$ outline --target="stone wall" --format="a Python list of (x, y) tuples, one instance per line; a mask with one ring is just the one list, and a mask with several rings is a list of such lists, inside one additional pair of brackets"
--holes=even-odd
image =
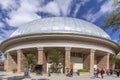
[(13, 56), (9, 53), (7, 53), (7, 61), (6, 70), (9, 72), (13, 70), (13, 69), (17, 69), (17, 64), (14, 57), (16, 56)]
[(105, 69), (109, 69), (109, 57), (108, 56), (110, 55), (107, 54), (102, 56), (101, 56), (97, 58), (98, 63), (97, 61), (98, 64), (97, 65), (99, 69), (103, 69), (101, 68)]
[(83, 57), (83, 68), (89, 70), (90, 70), (90, 54), (84, 54)]

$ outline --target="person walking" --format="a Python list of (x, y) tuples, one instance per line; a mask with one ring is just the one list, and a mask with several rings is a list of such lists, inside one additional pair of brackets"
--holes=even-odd
[(96, 77), (98, 78), (99, 73), (99, 69), (97, 69)]
[(112, 75), (113, 74), (113, 70), (111, 68), (110, 70), (110, 75)]
[(70, 72), (71, 78), (73, 75), (73, 69), (71, 69)]
[(120, 71), (118, 69), (116, 72), (117, 77), (119, 77), (120, 73)]
[(101, 68), (100, 75), (101, 73), (101, 78), (103, 78), (103, 74), (106, 72), (102, 69)]
[(94, 68), (94, 78), (98, 77), (97, 76), (97, 69)]
[(24, 77), (28, 77), (29, 75), (29, 70), (26, 66), (24, 69)]
[(108, 68), (106, 71), (107, 76), (108, 75), (110, 74), (110, 70)]

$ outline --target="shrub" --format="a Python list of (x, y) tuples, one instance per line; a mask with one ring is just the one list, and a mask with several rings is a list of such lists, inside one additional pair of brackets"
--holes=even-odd
[(78, 69), (78, 72), (89, 72), (85, 69)]
[(4, 71), (4, 66), (0, 66), (0, 71)]
[(12, 73), (16, 73), (17, 71), (17, 69), (15, 67), (12, 71), (14, 72)]

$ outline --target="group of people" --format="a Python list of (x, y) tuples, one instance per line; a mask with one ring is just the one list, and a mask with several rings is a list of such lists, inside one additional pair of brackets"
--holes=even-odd
[(113, 70), (111, 69), (107, 69), (106, 72), (107, 75), (112, 75), (113, 74)]
[(103, 76), (105, 73), (104, 69), (98, 70), (100, 69), (95, 69), (94, 67), (94, 78), (98, 78), (99, 73), (101, 76), (102, 79), (103, 77)]
[(102, 79), (104, 76), (103, 76), (106, 72), (106, 75), (112, 75), (114, 72), (118, 78), (120, 75), (120, 70), (115, 70), (113, 71), (112, 69), (108, 69), (105, 71), (104, 69), (98, 70), (100, 69), (95, 69), (94, 67), (94, 78), (98, 78), (99, 73), (100, 74)]
[[(120, 75), (120, 70), (117, 70), (113, 71), (112, 69), (108, 69), (105, 71), (104, 69), (98, 70), (100, 69), (95, 69), (94, 67), (94, 78), (99, 78), (99, 73), (102, 79), (104, 76), (102, 76), (106, 73), (108, 75), (112, 75), (114, 71), (116, 74), (118, 78)], [(66, 76), (72, 77), (73, 75), (73, 69), (67, 69), (67, 73)], [(24, 77), (28, 77), (29, 75), (29, 70), (26, 66), (24, 69)]]

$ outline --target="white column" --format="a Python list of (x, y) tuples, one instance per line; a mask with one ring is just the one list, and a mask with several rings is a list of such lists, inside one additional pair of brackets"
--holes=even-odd
[(5, 53), (4, 56), (4, 70), (7, 71), (7, 53)]
[(70, 64), (71, 52), (71, 48), (70, 47), (66, 47), (65, 50), (65, 73), (67, 73), (67, 68), (70, 68)]
[(109, 65), (110, 61), (109, 63), (110, 55), (111, 54), (107, 53), (106, 58), (107, 58), (106, 61), (106, 69), (107, 69), (111, 68), (109, 67), (110, 63)]
[(10, 65), (9, 65), (10, 53), (6, 53), (7, 57), (6, 64), (6, 70), (7, 72), (11, 70), (9, 70)]
[(90, 75), (93, 75), (94, 71), (94, 61), (95, 57), (94, 59), (95, 51), (96, 50), (91, 49), (90, 54)]
[(38, 64), (41, 64), (42, 66), (44, 57), (43, 47), (39, 47), (38, 50)]
[(22, 50), (17, 50), (17, 72), (20, 73), (23, 71), (23, 67), (24, 63), (23, 58), (24, 60), (24, 53), (23, 55)]

